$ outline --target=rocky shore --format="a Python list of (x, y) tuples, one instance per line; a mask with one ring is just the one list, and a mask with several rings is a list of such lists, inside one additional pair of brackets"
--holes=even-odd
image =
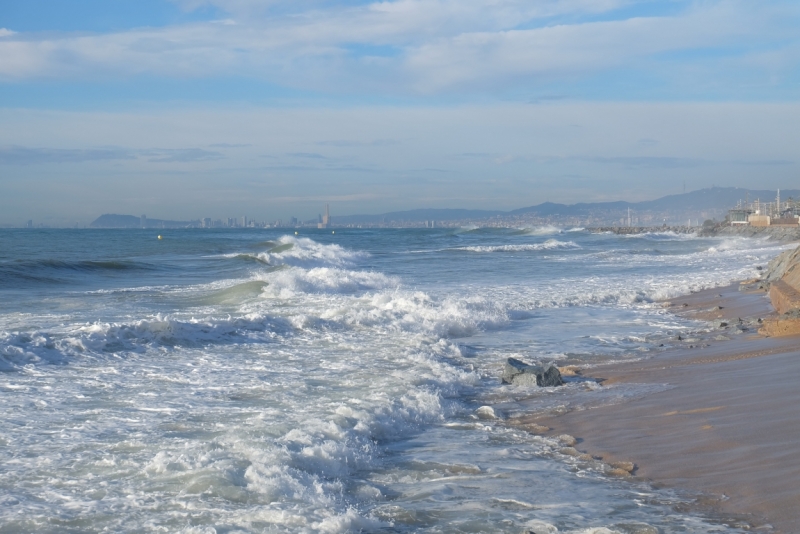
[(770, 301), (776, 313), (764, 321), (759, 333), (768, 336), (787, 336), (800, 334), (800, 246), (796, 249), (787, 250), (771, 261), (767, 269), (760, 287), (768, 291)]
[(659, 232), (667, 232), (679, 234), (694, 234), (711, 237), (720, 236), (763, 237), (786, 242), (800, 241), (800, 227), (786, 226), (759, 227), (740, 225), (735, 226), (723, 225), (707, 226), (665, 226), (631, 227), (621, 226), (588, 228), (589, 232), (602, 233), (608, 232), (621, 235), (630, 235)]
[(593, 233), (612, 233), (622, 235), (630, 235), (650, 233), (661, 232), (667, 232), (679, 234), (698, 234), (702, 229), (701, 227), (685, 226), (609, 226), (607, 227), (590, 227), (586, 229)]

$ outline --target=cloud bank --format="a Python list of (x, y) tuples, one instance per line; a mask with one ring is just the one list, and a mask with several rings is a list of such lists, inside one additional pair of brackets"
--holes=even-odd
[(225, 158), (221, 153), (197, 148), (169, 149), (133, 149), (117, 147), (97, 147), (81, 149), (71, 148), (52, 148), (9, 146), (0, 146), (0, 165), (28, 165), (62, 163), (76, 163), (106, 161), (137, 160), (141, 158), (147, 161), (156, 163), (209, 161)]
[(231, 0), (207, 2), (189, 1), (179, 2), (188, 11), (210, 4), (230, 14), (226, 19), (94, 34), (42, 34), (0, 30), (0, 81), (51, 79), (112, 79), (143, 75), (195, 79), (232, 76), (249, 77), (281, 86), (316, 91), (365, 94), (426, 95), (496, 91), (588, 77), (624, 69), (659, 77), (666, 71), (678, 76), (700, 76), (706, 83), (723, 82), (719, 78), (757, 75), (772, 80), (796, 76), (800, 47), (795, 33), (800, 21), (800, 5), (793, 2), (752, 3), (743, 1), (661, 2), (613, 0), (589, 1), (572, 0), (531, 2), (515, 0), (404, 0), (352, 3)]
[[(43, 213), (67, 213), (90, 220), (101, 212), (142, 213), (163, 218), (225, 217), (245, 213), (265, 219), (315, 216), (326, 198), (336, 213), (381, 212), (423, 207), (511, 209), (547, 201), (644, 200), (681, 191), (684, 180), (690, 189), (720, 185), (771, 188), (790, 186), (800, 171), (796, 140), (800, 134), (800, 103), (622, 103), (558, 102), (538, 105), (496, 104), (414, 108), (398, 106), (365, 106), (335, 109), (193, 109), (141, 112), (67, 112), (0, 109), (0, 190), (0, 214), (22, 220)], [(18, 144), (21, 139), (36, 139), (39, 146)]]

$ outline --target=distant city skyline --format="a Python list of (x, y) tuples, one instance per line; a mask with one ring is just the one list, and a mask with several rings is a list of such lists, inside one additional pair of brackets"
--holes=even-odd
[[(316, 218), (302, 219), (292, 216), (287, 219), (240, 217), (192, 217), (187, 220), (161, 219), (143, 214), (136, 216), (128, 214), (105, 214), (98, 217), (89, 225), (82, 223), (52, 225), (28, 220), (25, 227), (71, 227), (178, 228), (182, 227), (215, 228), (315, 227), (320, 228), (362, 227), (424, 227), (477, 225), (486, 226), (521, 226), (549, 224), (588, 226), (631, 225), (653, 226), (665, 223), (684, 226), (699, 226), (706, 219), (722, 219), (734, 209), (746, 205), (776, 208), (778, 202), (788, 210), (790, 206), (794, 213), (800, 209), (800, 189), (765, 190), (713, 187), (632, 203), (620, 200), (608, 202), (563, 204), (551, 203), (520, 207), (514, 210), (420, 209), (375, 214), (330, 214), (328, 203)], [(20, 225), (2, 224), (6, 227), (19, 227)]]
[(29, 219), (60, 225), (89, 222), (100, 213), (145, 213), (156, 218), (226, 217), (245, 212), (257, 219), (315, 218), (326, 201), (334, 213), (377, 213), (426, 207), (508, 209), (545, 202), (638, 201), (711, 185), (790, 189), (800, 184), (800, 162), (795, 141), (800, 137), (800, 40), (800, 4), (794, 2), (608, 0), (603, 2), (495, 0), (399, 0), (377, 1), (137, 0), (69, 2), (30, 0), (4, 4), (0, 23), (0, 224), (22, 225)]

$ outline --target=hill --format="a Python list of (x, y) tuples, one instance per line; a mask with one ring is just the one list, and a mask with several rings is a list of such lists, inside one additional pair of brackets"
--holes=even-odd
[[(620, 201), (589, 203), (563, 204), (548, 202), (509, 211), (491, 210), (447, 209), (420, 209), (392, 212), (375, 215), (361, 215), (339, 216), (334, 218), (335, 224), (377, 224), (383, 222), (420, 222), (429, 220), (446, 221), (473, 219), (487, 219), (491, 217), (515, 217), (519, 216), (556, 217), (618, 216), (630, 209), (636, 213), (649, 212), (683, 214), (689, 212), (723, 213), (736, 205), (739, 200), (755, 200), (774, 201), (777, 192), (768, 190), (753, 190), (730, 187), (713, 187), (682, 194), (670, 195), (649, 201), (633, 202)], [(786, 190), (781, 192), (782, 199), (800, 198), (800, 190)]]

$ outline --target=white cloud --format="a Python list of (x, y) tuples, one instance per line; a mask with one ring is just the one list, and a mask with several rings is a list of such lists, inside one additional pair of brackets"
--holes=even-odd
[[(82, 79), (139, 75), (198, 78), (236, 75), (253, 77), (281, 85), (313, 90), (410, 93), (478, 90), (535, 80), (572, 79), (614, 68), (655, 69), (663, 55), (697, 49), (717, 50), (730, 49), (728, 69), (735, 70), (746, 57), (753, 64), (755, 48), (774, 77), (797, 67), (798, 46), (792, 25), (785, 22), (800, 19), (800, 8), (756, 5), (748, 2), (704, 1), (670, 16), (613, 18), (616, 9), (636, 3), (624, 0), (555, 0), (536, 2), (517, 0), (399, 0), (340, 6), (324, 2), (257, 2), (253, 0), (187, 0), (180, 3), (188, 10), (212, 3), (230, 13), (231, 19), (103, 34), (60, 35), (10, 34), (0, 41), (0, 79), (11, 80), (66, 77)], [(782, 47), (783, 62), (769, 59), (772, 50)], [(607, 20), (593, 20), (597, 13), (608, 13)]]
[(681, 51), (701, 47), (717, 47), (739, 42), (753, 36), (752, 23), (720, 6), (679, 16), (665, 17), (630, 18), (625, 20), (564, 25), (525, 30), (468, 33), (422, 45), (411, 52), (405, 66), (414, 76), (419, 88), (424, 91), (435, 91), (451, 86), (475, 83), (494, 85), (508, 84), (509, 78), (542, 75), (568, 75), (576, 73), (589, 73), (628, 65), (656, 54)]
[(0, 28), (0, 38), (7, 37), (8, 37), (15, 34), (16, 32), (9, 30), (5, 28)]

